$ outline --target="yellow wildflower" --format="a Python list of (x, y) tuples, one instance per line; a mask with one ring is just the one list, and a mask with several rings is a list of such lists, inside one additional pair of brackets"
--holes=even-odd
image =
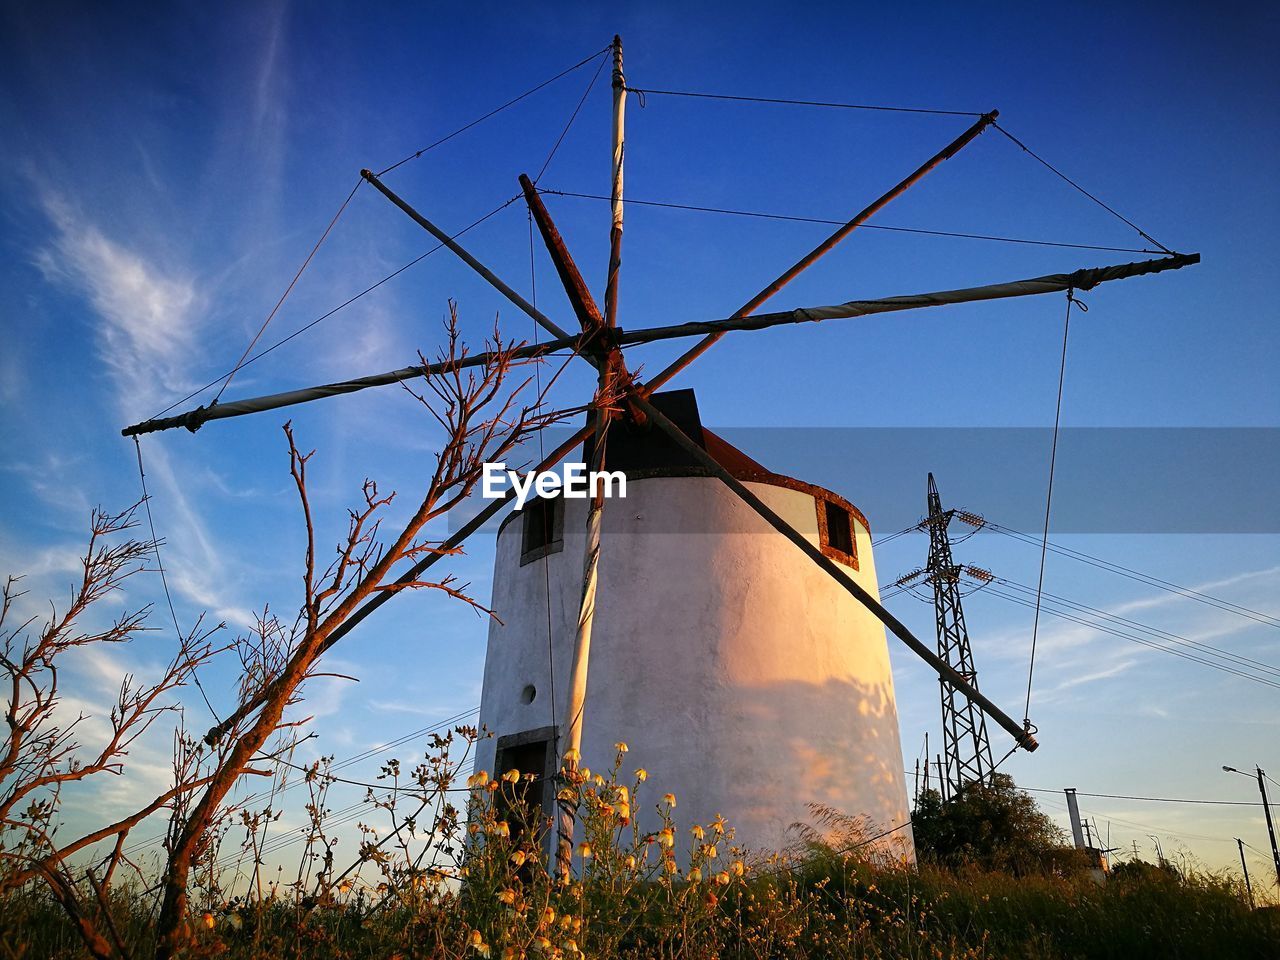
[(648, 777), (648, 771), (644, 768), (638, 768), (635, 772), (636, 779), (640, 782), (645, 782)]
[(577, 762), (580, 758), (580, 751), (575, 748), (571, 748), (564, 753), (564, 760), (567, 762)]
[(202, 919), (205, 926), (210, 929), (214, 928), (216, 920), (211, 912), (205, 912)]
[(629, 752), (629, 747), (625, 742), (619, 741), (614, 744), (615, 748), (619, 754), (624, 754)]
[(669, 874), (677, 872), (678, 868), (677, 865), (673, 859), (664, 860), (663, 866), (664, 870)]
[(697, 882), (701, 881), (702, 877), (701, 869), (697, 867), (690, 869), (686, 875), (686, 879), (691, 882)]
[(514, 890), (510, 888), (505, 888), (496, 895), (500, 902), (509, 905), (514, 905), (517, 896)]
[(616, 788), (616, 795), (618, 800), (625, 802), (629, 801), (630, 797), (628, 788), (624, 785), (618, 785)]
[(471, 788), (481, 787), (487, 784), (489, 779), (488, 771), (480, 770), (471, 775), (467, 780), (467, 786)]
[(520, 777), (520, 772), (516, 769), (512, 769), (507, 771), (502, 775), (502, 779), (506, 782), (511, 783), (515, 783), (519, 781)]
[(657, 833), (657, 838), (660, 844), (668, 848), (674, 847), (674, 831), (670, 828), (664, 828)]
[(626, 802), (618, 803), (616, 811), (624, 826), (628, 823), (631, 815), (630, 804)]
[(695, 825), (691, 828), (691, 832), (694, 838), (700, 840), (704, 839), (705, 833), (703, 827), (699, 825)]
[(498, 836), (509, 837), (510, 833), (509, 824), (505, 821), (497, 821), (494, 826), (494, 831)]
[(716, 845), (712, 844), (704, 845), (704, 851), (707, 857), (713, 859), (717, 856), (717, 850)]
[(527, 857), (526, 853), (522, 850), (517, 850), (511, 855), (510, 860), (516, 868), (522, 867), (526, 861)]
[(627, 868), (634, 871), (637, 862), (635, 856), (631, 855), (628, 855), (625, 861)]
[(594, 855), (590, 844), (584, 841), (578, 845), (577, 852), (584, 859), (589, 859)]
[(543, 910), (541, 917), (541, 923), (548, 925), (554, 923), (556, 915), (555, 910), (549, 906)]
[(676, 799), (674, 793), (665, 793), (662, 800), (672, 808), (676, 807)]
[(733, 862), (730, 869), (736, 877), (742, 877), (745, 871), (745, 865), (740, 859)]
[(726, 871), (722, 871), (716, 874), (715, 879), (716, 883), (720, 885), (728, 885), (731, 881), (730, 874)]

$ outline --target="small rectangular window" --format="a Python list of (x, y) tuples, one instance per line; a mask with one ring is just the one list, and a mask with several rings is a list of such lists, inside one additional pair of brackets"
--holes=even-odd
[(820, 542), (824, 551), (835, 555), (833, 559), (838, 559), (856, 566), (856, 552), (854, 536), (853, 519), (849, 511), (841, 505), (830, 500), (821, 500), (820, 505)]
[(521, 512), (523, 517), (521, 561), (523, 565), (563, 549), (563, 502), (560, 497), (549, 498), (538, 498), (528, 501)]

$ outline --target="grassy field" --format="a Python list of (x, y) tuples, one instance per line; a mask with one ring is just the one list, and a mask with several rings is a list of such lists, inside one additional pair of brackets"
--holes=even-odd
[[(318, 872), (300, 871), (307, 883), (271, 883), (234, 894), (221, 889), (213, 872), (194, 896), (183, 955), (193, 958), (297, 958), (301, 960), (408, 958), (571, 960), (578, 958), (978, 958), (1260, 960), (1280, 957), (1280, 909), (1250, 910), (1237, 883), (1226, 875), (1136, 864), (1119, 870), (1101, 886), (1080, 870), (1053, 868), (1016, 876), (1000, 870), (877, 862), (862, 844), (815, 839), (781, 856), (750, 858), (734, 845), (732, 830), (722, 821), (677, 827), (670, 794), (655, 803), (665, 826), (643, 834), (629, 814), (642, 789), (643, 771), (627, 786), (619, 784), (612, 775), (572, 774), (559, 799), (578, 810), (578, 842), (568, 871), (542, 861), (541, 847), (504, 816), (503, 792), (519, 787), (512, 778), (497, 782), (476, 774), (466, 815), (446, 808), (434, 822), (439, 842), (429, 849), (467, 853), (429, 862), (392, 842), (368, 843), (354, 872), (335, 870), (322, 842), (311, 853)], [(0, 902), (0, 958), (77, 958), (85, 955), (73, 923), (35, 886), (13, 892)], [(93, 920), (114, 933), (118, 954), (141, 958), (152, 954), (154, 899), (136, 888), (116, 887)]]

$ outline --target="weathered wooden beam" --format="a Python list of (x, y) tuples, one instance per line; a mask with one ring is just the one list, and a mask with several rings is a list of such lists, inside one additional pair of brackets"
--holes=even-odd
[(715, 475), (772, 527), (792, 542), (876, 617), (900, 640), (934, 669), (938, 674), (1012, 735), (1018, 744), (1029, 751), (1034, 751), (1038, 744), (1031, 732), (1012, 719), (932, 650), (913, 635), (909, 629), (881, 605), (879, 601), (829, 559), (803, 535), (771, 509), (704, 449), (692, 440), (675, 424), (643, 398), (636, 396), (634, 400), (657, 428), (662, 429), (678, 446)]
[[(856, 229), (893, 200), (902, 194), (932, 170), (971, 142), (997, 118), (998, 110), (984, 115), (962, 134), (883, 195), (856, 215), (747, 302), (733, 316), (735, 320), (753, 312)], [(722, 333), (711, 333), (654, 377), (643, 388), (647, 396), (665, 384), (721, 338)]]
[[(1076, 290), (1089, 290), (1099, 284), (1177, 269), (1200, 262), (1200, 254), (1178, 254), (1170, 257), (1099, 267), (984, 286), (868, 300), (764, 314), (633, 330), (616, 330), (610, 338), (613, 343), (624, 346), (692, 336), (719, 337), (730, 331), (765, 329), (781, 325), (869, 316), (877, 314)], [(181, 426), (194, 431), (206, 422), (264, 411), (455, 369), (492, 362), (494, 354), (484, 353), (438, 364), (411, 367), (372, 376), (273, 395), (204, 407), (171, 417), (151, 420), (124, 428), (121, 434), (128, 436)], [(590, 335), (580, 335), (518, 348), (509, 354), (514, 359), (535, 357), (568, 349), (590, 352)]]
[(369, 169), (361, 170), (361, 176), (458, 257), (542, 327), (558, 338), (566, 338), (569, 334), (509, 286), (446, 233), (430, 221), (390, 189)]
[(563, 239), (530, 178), (520, 173), (519, 180), (525, 199), (579, 322), (582, 331), (587, 332), (598, 329), (603, 325), (603, 318)]

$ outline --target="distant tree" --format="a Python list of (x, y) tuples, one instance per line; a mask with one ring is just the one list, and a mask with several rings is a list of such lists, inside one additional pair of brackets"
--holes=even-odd
[(923, 859), (949, 866), (972, 864), (986, 868), (1021, 873), (1043, 871), (1063, 862), (1066, 835), (1007, 774), (994, 774), (989, 782), (968, 784), (946, 802), (936, 790), (926, 790), (920, 795), (913, 816), (912, 825), (918, 855)]

